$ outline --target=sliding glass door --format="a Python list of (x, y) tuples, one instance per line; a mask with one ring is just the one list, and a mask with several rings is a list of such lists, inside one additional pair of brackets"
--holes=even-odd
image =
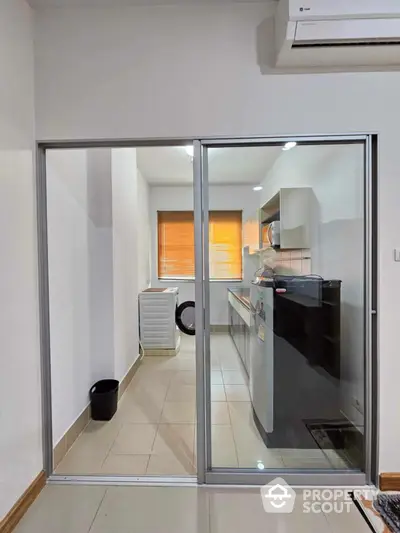
[(197, 447), (199, 480), (209, 483), (248, 483), (263, 484), (281, 475), (290, 484), (363, 484), (369, 480), (371, 449), (371, 335), (375, 309), (372, 286), (371, 145), (368, 137), (220, 141), (211, 140), (195, 143), (196, 307), (196, 326), (205, 332), (197, 337), (197, 404), (198, 414)]
[[(40, 144), (38, 154), (38, 192), (42, 360), (43, 364), (44, 437), (47, 474), (83, 482), (88, 475), (118, 483), (146, 481), (152, 476), (173, 482), (200, 483), (263, 484), (282, 476), (289, 484), (358, 485), (376, 481), (376, 302), (376, 138), (367, 135), (347, 136), (222, 140), (218, 139), (166, 141), (163, 148), (147, 141), (103, 143)], [(121, 381), (116, 416), (109, 422), (90, 419), (89, 394), (97, 381), (110, 378)], [(160, 341), (161, 328), (145, 324), (145, 310), (136, 306), (138, 293), (140, 302), (153, 301), (153, 309), (163, 309), (171, 338)]]

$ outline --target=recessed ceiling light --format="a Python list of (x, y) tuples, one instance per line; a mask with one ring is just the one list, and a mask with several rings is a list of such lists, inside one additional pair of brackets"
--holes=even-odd
[(185, 150), (187, 154), (191, 157), (195, 156), (194, 155), (194, 149), (193, 145), (187, 145), (186, 147), (185, 145)]
[(257, 461), (257, 468), (261, 470), (265, 469), (265, 465), (261, 462), (263, 461)]
[(282, 149), (283, 150), (285, 151), (289, 150), (293, 148), (297, 145), (297, 142), (291, 141), (293, 142), (287, 142)]
[(263, 187), (261, 186), (257, 186), (253, 187), (254, 192), (255, 191), (259, 191), (263, 189)]

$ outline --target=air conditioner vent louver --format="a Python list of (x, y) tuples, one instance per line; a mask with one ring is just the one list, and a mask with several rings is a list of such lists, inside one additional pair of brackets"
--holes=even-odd
[(293, 43), (292, 48), (298, 48), (296, 49), (305, 48), (332, 48), (355, 47), (353, 46), (362, 47), (368, 47), (375, 46), (373, 47), (388, 46), (400, 46), (400, 37), (396, 40), (384, 41), (356, 41), (358, 40), (340, 42), (336, 41), (316, 42), (318, 43), (309, 42)]

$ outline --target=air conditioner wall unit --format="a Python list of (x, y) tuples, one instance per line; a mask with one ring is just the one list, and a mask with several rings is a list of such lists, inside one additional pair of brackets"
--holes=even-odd
[(388, 67), (400, 66), (400, 0), (280, 0), (276, 11), (275, 24), (276, 66), (281, 68), (290, 67), (298, 68), (305, 67)]

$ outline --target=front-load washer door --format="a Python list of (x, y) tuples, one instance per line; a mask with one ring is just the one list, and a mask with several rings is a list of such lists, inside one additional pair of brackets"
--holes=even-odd
[(181, 304), (176, 308), (176, 312), (175, 317), (178, 328), (184, 333), (188, 335), (195, 335), (195, 301), (186, 301)]

